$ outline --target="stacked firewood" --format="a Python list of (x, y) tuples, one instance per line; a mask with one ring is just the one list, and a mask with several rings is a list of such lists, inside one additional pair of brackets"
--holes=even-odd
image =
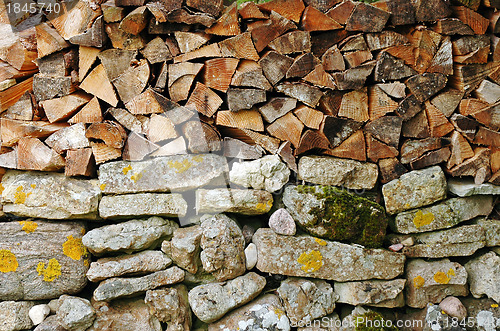
[(114, 0), (102, 3), (81, 0), (61, 13), (51, 13), (40, 17), (37, 26), (13, 34), (5, 17), (2, 21), (2, 41), (0, 45), (0, 70), (1, 143), (0, 166), (13, 169), (55, 171), (64, 169), (68, 176), (94, 176), (96, 165), (114, 159), (133, 160), (191, 152), (220, 152), (229, 157), (255, 159), (266, 153), (279, 155), (296, 171), (295, 157), (306, 154), (320, 154), (378, 163), (383, 184), (408, 171), (441, 163), (450, 176), (473, 176), (478, 184), (487, 181), (500, 185), (500, 48), (496, 34), (500, 32), (500, 0), (458, 0), (452, 4), (444, 0), (382, 0), (371, 3), (333, 0), (275, 0), (259, 4), (250, 2), (225, 6), (221, 0)]

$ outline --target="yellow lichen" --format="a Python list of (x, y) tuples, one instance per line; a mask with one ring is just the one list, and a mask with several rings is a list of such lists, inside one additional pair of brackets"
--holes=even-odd
[(31, 221), (19, 221), (19, 224), (22, 225), (22, 230), (26, 232), (27, 233), (33, 233), (36, 229), (38, 226), (39, 225), (35, 222)]
[(197, 155), (191, 158), (193, 159), (193, 160), (199, 163), (201, 163), (203, 160), (203, 156), (201, 155)]
[(14, 203), (17, 204), (24, 204), (26, 200), (27, 196), (25, 192), (22, 190), (24, 189), (23, 186), (18, 186), (14, 195), (14, 199), (15, 199)]
[(297, 260), (298, 264), (299, 263), (304, 265), (300, 268), (304, 271), (307, 272), (314, 272), (316, 271), (323, 266), (322, 256), (320, 252), (315, 250), (313, 250), (307, 253), (303, 252)]
[(106, 186), (106, 184), (102, 183), (104, 184), (100, 184), (100, 186), (99, 186), (101, 190), (101, 191), (105, 191), (104, 190)]
[(36, 188), (36, 184), (31, 184), (31, 186), (30, 184), (31, 188), (35, 189)]
[(413, 222), (416, 227), (419, 228), (423, 226), (431, 224), (434, 219), (434, 215), (432, 213), (422, 214), (424, 213), (420, 210), (418, 210), (415, 215)]
[(175, 169), (176, 173), (182, 173), (186, 171), (194, 165), (189, 161), (190, 160), (185, 159), (181, 162), (177, 161), (170, 161), (167, 163), (169, 167), (170, 168)]
[(318, 244), (322, 246), (326, 246), (327, 245), (326, 241), (319, 238), (314, 238), (314, 239)]
[(413, 284), (416, 289), (420, 288), (421, 287), (425, 284), (425, 280), (422, 276), (418, 276), (414, 278), (413, 279)]
[(450, 279), (444, 272), (438, 271), (440, 272), (436, 272), (436, 273), (433, 278), (434, 278), (435, 282), (439, 283), (440, 284), (448, 284), (450, 280)]
[(88, 253), (85, 247), (82, 243), (82, 239), (80, 238), (75, 238), (71, 235), (67, 237), (67, 241), (63, 243), (63, 253), (67, 256), (74, 260), (79, 260)]
[(284, 314), (284, 311), (280, 309), (275, 307), (274, 310), (274, 312), (277, 316), (279, 320)]
[(141, 179), (143, 175), (141, 171), (140, 173), (136, 173), (131, 176), (130, 179), (134, 181), (135, 183), (140, 179)]
[(0, 250), (0, 272), (5, 273), (10, 272), (14, 272), (16, 271), (18, 267), (18, 263), (16, 258), (14, 254), (10, 251), (5, 249), (1, 249), (3, 250)]
[(38, 272), (38, 275), (43, 275), (43, 280), (49, 282), (51, 282), (58, 278), (61, 274), (61, 266), (59, 262), (54, 258), (53, 258), (49, 260), (47, 267), (45, 267), (45, 263), (44, 262), (40, 262), (38, 263), (36, 271)]
[(500, 306), (497, 304), (491, 304), (491, 307), (493, 308), (497, 308)]
[(2, 194), (4, 190), (4, 188), (2, 184), (0, 182), (0, 194)]
[(123, 168), (122, 170), (125, 176), (126, 174), (127, 176), (127, 174), (131, 169), (132, 171), (132, 167), (133, 166), (129, 165), (128, 166)]
[(455, 276), (455, 272), (453, 268), (450, 268), (447, 273), (449, 277), (450, 276)]

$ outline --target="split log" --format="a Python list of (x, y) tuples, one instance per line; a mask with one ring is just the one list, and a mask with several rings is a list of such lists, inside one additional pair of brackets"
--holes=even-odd
[(53, 171), (61, 170), (65, 165), (65, 161), (63, 157), (47, 146), (37, 138), (22, 138), (18, 141), (17, 148), (17, 168), (21, 170)]
[(426, 110), (422, 110), (414, 116), (408, 120), (403, 123), (402, 132), (403, 137), (414, 138), (418, 138), (418, 139), (430, 137), (430, 130), (427, 118)]
[(269, 2), (263, 3), (258, 5), (259, 9), (270, 12), (273, 11), (279, 14), (285, 18), (292, 21), (298, 23), (300, 20), (305, 7), (304, 3), (300, 0), (277, 0)]
[(63, 3), (60, 7), (63, 7), (60, 12), (53, 12), (46, 15), (50, 22), (61, 36), (66, 40), (68, 40), (72, 37), (84, 33), (87, 29), (98, 17), (102, 15), (102, 12), (99, 6), (92, 6), (88, 3), (83, 1), (77, 1), (76, 4), (71, 4), (71, 8), (66, 7), (67, 5)]
[(365, 131), (369, 133), (374, 137), (383, 142), (393, 147), (398, 148), (402, 127), (403, 120), (399, 117), (395, 116), (385, 116), (374, 120), (366, 124)]
[(280, 146), (280, 140), (276, 138), (263, 134), (247, 129), (242, 129), (227, 127), (220, 127), (221, 132), (228, 136), (234, 137), (247, 143), (253, 145), (257, 145), (263, 148), (267, 151), (272, 154), (276, 154)]
[(187, 138), (188, 142), (188, 148), (191, 153), (207, 153), (217, 151), (219, 151), (222, 147), (220, 136), (216, 129), (210, 125), (206, 123), (198, 121), (190, 121), (184, 124), (182, 129), (183, 135)]
[(138, 120), (136, 116), (133, 115), (125, 109), (119, 108), (109, 108), (107, 112), (119, 123), (124, 127), (129, 130), (133, 132), (144, 133), (146, 132), (146, 128), (144, 128), (142, 122)]
[(182, 154), (187, 154), (187, 149), (185, 140), (183, 137), (179, 137), (162, 146), (150, 155), (153, 157), (162, 156), (168, 156)]
[(262, 13), (258, 7), (255, 3), (250, 1), (251, 2), (244, 2), (240, 7), (238, 12), (242, 19), (267, 19), (268, 17)]
[(450, 85), (455, 88), (466, 93), (470, 92), (474, 89), (489, 75), (494, 72), (498, 69), (500, 65), (494, 62), (491, 62), (486, 64), (476, 64), (464, 65), (458, 64), (454, 65), (454, 74), (450, 78)]
[(434, 95), (446, 86), (447, 80), (446, 76), (442, 74), (438, 73), (425, 73), (423, 74), (415, 75), (407, 80), (406, 84), (410, 91), (420, 102), (424, 102)]
[(373, 162), (377, 162), (379, 159), (396, 157), (400, 153), (395, 147), (389, 146), (374, 138), (371, 134), (367, 133), (366, 136), (367, 154), (367, 158)]
[(304, 77), (303, 76), (303, 80), (312, 84), (316, 86), (325, 88), (334, 89), (336, 88), (336, 86), (331, 75), (326, 72), (322, 64), (318, 64), (311, 72)]
[(464, 137), (457, 131), (453, 131), (451, 138), (451, 155), (447, 163), (447, 168), (449, 169), (456, 165), (461, 164), (464, 160), (474, 156), (474, 153), (470, 145)]
[(440, 137), (444, 136), (453, 130), (453, 126), (446, 117), (437, 107), (433, 106), (430, 102), (425, 102), (425, 108), (431, 135), (433, 137)]
[(198, 49), (209, 41), (211, 37), (207, 34), (202, 32), (190, 32), (176, 31), (174, 34), (180, 53), (188, 53)]
[(394, 112), (398, 107), (398, 103), (395, 101), (381, 89), (379, 85), (375, 85), (368, 88), (368, 107), (369, 119), (373, 121), (374, 120), (383, 116), (388, 113)]
[(6, 62), (0, 60), (0, 81), (5, 81), (10, 79), (14, 81), (14, 85), (15, 84), (15, 80), (21, 78), (28, 76), (32, 76), (37, 71), (36, 69), (30, 70), (19, 70), (15, 68)]
[(333, 8), (330, 9), (326, 14), (337, 22), (343, 25), (345, 25), (350, 17), (352, 12), (356, 6), (356, 4), (349, 0), (348, 1), (344, 1), (339, 4)]
[(186, 5), (204, 13), (206, 13), (214, 17), (218, 17), (223, 8), (223, 1), (221, 0), (208, 1), (198, 0), (186, 0)]
[(405, 64), (404, 60), (395, 57), (391, 55), (387, 52), (382, 52), (379, 57), (376, 63), (374, 77), (375, 81), (380, 82), (384, 82), (390, 80), (398, 80), (412, 76), (417, 73), (412, 68)]
[(176, 102), (184, 100), (188, 98), (190, 89), (195, 78), (201, 70), (204, 64), (198, 63), (182, 62), (184, 63), (176, 63), (168, 65), (168, 88), (170, 97), (172, 101)]
[(82, 33), (77, 35), (73, 36), (69, 39), (70, 43), (83, 46), (96, 47), (103, 47), (107, 41), (107, 36), (104, 29), (104, 20), (102, 15), (97, 17), (90, 27)]
[(384, 184), (398, 178), (402, 175), (408, 171), (398, 160), (397, 158), (386, 158), (384, 159), (379, 159), (378, 164), (379, 169), (380, 173), (380, 180), (382, 184)]
[(334, 78), (336, 85), (339, 90), (358, 89), (363, 88), (368, 77), (372, 72), (376, 64), (374, 60), (366, 63), (355, 68), (348, 69), (342, 72), (336, 72), (332, 74), (333, 79)]
[(90, 144), (91, 144), (92, 153), (95, 159), (96, 165), (101, 164), (111, 160), (113, 160), (121, 157), (122, 153), (120, 148), (114, 148), (109, 146), (104, 143), (98, 142), (92, 142), (91, 140)]
[(466, 64), (479, 63), (487, 63), (488, 59), (488, 55), (490, 51), (490, 37), (483, 35), (479, 35), (475, 36), (468, 36), (462, 37), (452, 42), (454, 56), (453, 61), (460, 63)]
[(251, 33), (249, 32), (245, 32), (234, 37), (225, 39), (219, 43), (220, 51), (222, 56), (229, 57), (234, 57), (238, 59), (245, 59), (255, 61), (259, 61), (260, 57), (256, 50), (252, 40)]
[(362, 130), (358, 130), (351, 135), (346, 139), (339, 145), (333, 149), (325, 151), (324, 154), (342, 158), (347, 158), (357, 160), (362, 162), (366, 162), (366, 145), (365, 138), (364, 134)]
[(398, 82), (394, 82), (390, 83), (380, 84), (375, 85), (378, 87), (388, 95), (393, 98), (400, 99), (405, 98), (406, 96), (406, 90), (405, 92), (406, 87), (404, 83)]
[[(114, 0), (109, 0), (101, 4), (101, 9), (103, 13), (103, 17), (105, 22), (108, 23), (120, 22), (125, 16), (125, 8), (117, 6), (115, 2), (117, 2)], [(121, 0), (116, 0), (119, 1)]]
[(268, 123), (272, 123), (278, 118), (286, 114), (295, 108), (297, 103), (297, 100), (293, 98), (281, 97), (277, 97), (270, 100), (263, 106), (259, 108), (259, 110), (263, 117)]
[(70, 46), (58, 33), (55, 29), (51, 27), (46, 23), (42, 23), (36, 26), (37, 53), (39, 58), (46, 56), (64, 49)]
[(302, 137), (301, 137), (299, 145), (295, 151), (295, 155), (300, 155), (312, 150), (317, 151), (325, 150), (329, 148), (329, 141), (324, 135), (317, 131), (313, 130), (306, 130)]
[(112, 81), (121, 99), (124, 103), (128, 102), (143, 91), (147, 84), (149, 79), (150, 73), (149, 63), (145, 59), (139, 61), (136, 67), (130, 67), (124, 72), (119, 76)]
[(0, 165), (5, 171), (5, 168), (10, 169), (17, 169), (17, 150), (14, 150), (0, 154)]
[(334, 90), (329, 90), (322, 96), (318, 105), (318, 108), (323, 114), (333, 116), (337, 116), (339, 111), (341, 102), (342, 102), (342, 98), (345, 93), (340, 91)]
[(365, 50), (369, 50), (368, 45), (365, 39), (364, 34), (358, 34), (347, 37), (343, 41), (339, 43), (339, 45), (341, 52), (360, 51)]
[(131, 132), (128, 136), (122, 152), (122, 159), (126, 161), (140, 161), (144, 159), (147, 155), (159, 149), (159, 146), (153, 143), (145, 138), (141, 135), (135, 132)]
[(276, 12), (272, 11), (268, 20), (263, 24), (251, 30), (252, 39), (253, 39), (255, 47), (258, 52), (262, 51), (270, 42), (280, 36), (284, 33), (289, 30), (293, 30), (297, 27), (293, 22), (287, 19)]
[(494, 131), (484, 127), (480, 127), (476, 134), (476, 135), (473, 142), (476, 144), (489, 146), (493, 147), (498, 148), (500, 147), (500, 133), (496, 131)]
[(86, 104), (86, 105), (81, 108), (81, 110), (68, 120), (68, 123), (90, 123), (101, 122), (103, 119), (102, 113), (98, 99), (95, 97)]
[(19, 100), (5, 111), (2, 115), (2, 117), (10, 119), (19, 120), (26, 120), (28, 121), (33, 120), (34, 112), (34, 108), (33, 104), (35, 100), (33, 95), (29, 92), (26, 92)]
[(251, 109), (255, 104), (267, 101), (266, 100), (266, 93), (264, 90), (256, 89), (247, 89), (233, 88), (233, 87), (227, 90), (227, 101), (228, 107), (231, 111), (235, 112), (241, 110), (247, 109)]
[(91, 96), (80, 91), (69, 95), (64, 96), (60, 98), (46, 100), (39, 103), (43, 108), (48, 119), (51, 123), (59, 121), (66, 120), (70, 117), (74, 115), (81, 107), (91, 100)]
[(100, 49), (92, 47), (80, 46), (79, 49), (78, 59), (80, 60), (78, 61), (79, 67), (79, 80), (81, 83), (84, 79), (89, 70), (96, 60), (98, 55), (100, 51)]
[(46, 138), (55, 132), (68, 126), (68, 123), (51, 123), (43, 121), (25, 121), (3, 118), (0, 120), (1, 126), (1, 146), (13, 147), (21, 138)]
[(314, 87), (301, 83), (294, 83), (286, 82), (276, 86), (276, 90), (288, 96), (295, 98), (300, 101), (309, 106), (314, 107), (318, 104), (323, 94), (323, 92), (318, 88)]
[(372, 54), (370, 51), (366, 50), (360, 50), (362, 51), (357, 51), (345, 53), (344, 57), (348, 65), (348, 67), (353, 68), (358, 66), (368, 61), (373, 59)]
[(291, 58), (273, 51), (272, 51), (265, 54), (259, 61), (259, 63), (261, 66), (264, 74), (268, 80), (273, 86), (277, 84), (281, 79), (285, 77), (286, 73), (292, 64), (294, 60)]
[(497, 104), (490, 106), (490, 104), (486, 102), (476, 99), (468, 98), (470, 99), (463, 99), (460, 103), (459, 109), (461, 114), (465, 116), (471, 115), (475, 119), (480, 123), (494, 130), (498, 130), (500, 127), (500, 108)]
[(383, 30), (390, 16), (390, 13), (365, 3), (358, 3), (352, 12), (347, 21), (345, 29), (348, 31), (379, 32)]
[(92, 177), (96, 174), (95, 161), (92, 152), (92, 148), (81, 148), (83, 149), (69, 150), (68, 149), (66, 157), (65, 174), (67, 176), (79, 176)]
[(412, 44), (415, 48), (415, 62), (414, 69), (420, 73), (424, 73), (430, 65), (439, 48), (442, 39), (441, 35), (429, 29), (425, 29), (416, 27), (409, 36)]
[(264, 131), (264, 126), (261, 115), (258, 111), (254, 110), (242, 110), (237, 112), (229, 111), (221, 111), (217, 112), (216, 121), (216, 125), (218, 125), (243, 129), (248, 129), (256, 131)]
[(448, 161), (450, 157), (451, 153), (449, 147), (445, 147), (440, 149), (426, 153), (418, 159), (414, 161), (410, 164), (411, 169), (415, 170), (416, 169), (420, 169), (428, 167)]
[(471, 27), (475, 34), (481, 35), (485, 33), (487, 29), (489, 24), (489, 20), (473, 10), (463, 6), (457, 6), (453, 7), (453, 11), (456, 16), (465, 24)]
[(491, 151), (491, 169), (492, 173), (497, 173), (500, 169), (500, 149), (496, 148), (493, 148)]
[(444, 171), (453, 177), (474, 176), (482, 169), (488, 174), (490, 173), (490, 157), (491, 153), (490, 149), (482, 147), (476, 147), (474, 150), (474, 156), (455, 166), (450, 169)]
[(417, 160), (423, 155), (428, 152), (440, 149), (445, 146), (444, 139), (440, 138), (430, 137), (425, 139), (413, 140), (408, 140), (403, 143), (401, 147), (401, 155), (400, 159), (402, 164), (408, 164)]
[(366, 43), (368, 46), (369, 50), (374, 51), (381, 50), (386, 48), (395, 46), (406, 45), (410, 43), (409, 39), (403, 35), (399, 33), (392, 31), (387, 30), (379, 33), (370, 33), (366, 34)]
[(455, 110), (458, 106), (463, 96), (463, 92), (455, 89), (449, 88), (444, 88), (441, 92), (431, 99), (431, 103), (443, 113), (447, 117), (451, 116)]
[(71, 149), (74, 149), (90, 147), (89, 141), (85, 136), (85, 126), (82, 122), (62, 129), (57, 131), (45, 139), (44, 143), (54, 150), (56, 153), (61, 154)]
[(332, 149), (338, 146), (345, 140), (362, 127), (363, 123), (348, 119), (344, 119), (331, 116), (326, 116), (322, 126), (322, 130), (324, 134), (330, 142)]
[(298, 171), (298, 169), (295, 157), (293, 153), (291, 142), (287, 141), (281, 144), (276, 154), (278, 154), (285, 163), (286, 163), (290, 170), (294, 171), (296, 174)]
[(251, 87), (260, 89), (268, 91), (272, 89), (272, 86), (264, 75), (262, 68), (257, 62), (249, 60), (241, 60), (233, 77), (231, 83), (232, 86), (243, 87)]
[(235, 158), (249, 160), (253, 160), (261, 158), (264, 153), (263, 148), (257, 145), (253, 146), (244, 142), (240, 140), (229, 137), (225, 137), (223, 143), (223, 156), (230, 158)]
[(436, 20), (448, 17), (451, 13), (451, 9), (448, 2), (444, 0), (417, 0), (412, 2), (415, 8), (415, 15), (416, 21), (436, 21)]
[(6, 90), (0, 92), (0, 112), (6, 110), (17, 102), (26, 92), (33, 91), (33, 77), (31, 77), (11, 87)]
[(118, 103), (118, 100), (115, 93), (113, 86), (110, 81), (105, 71), (104, 66), (101, 64), (89, 73), (89, 74), (83, 81), (80, 85), (80, 88), (106, 102), (115, 108)]
[(322, 32), (317, 32), (311, 35), (311, 50), (313, 54), (319, 58), (330, 48), (343, 40), (352, 34), (344, 29), (339, 30), (328, 31)]
[(219, 57), (223, 56), (220, 48), (217, 43), (207, 45), (195, 50), (188, 53), (178, 55), (174, 57), (174, 63), (186, 62), (192, 60), (202, 58), (208, 58)]
[(141, 53), (151, 64), (164, 62), (168, 60), (172, 59), (172, 55), (164, 40), (160, 37), (156, 37), (147, 44), (145, 48), (141, 50)]
[(336, 45), (334, 45), (324, 53), (321, 59), (323, 66), (326, 71), (342, 71), (346, 69), (344, 59), (340, 51)]
[(146, 28), (148, 22), (147, 11), (147, 6), (141, 6), (136, 8), (132, 11), (120, 22), (119, 27), (122, 31), (128, 34), (134, 35), (138, 35), (140, 32)]
[(453, 75), (453, 61), (457, 59), (452, 57), (452, 43), (450, 38), (448, 36), (442, 40), (440, 48), (437, 51), (429, 65), (426, 70), (427, 72), (432, 73), (439, 73), (447, 75)]
[(500, 85), (491, 82), (487, 80), (483, 80), (476, 90), (474, 91), (474, 95), (481, 100), (491, 104), (495, 103), (500, 100)]
[(286, 79), (297, 77), (301, 78), (305, 76), (309, 73), (319, 64), (320, 64), (320, 60), (311, 53), (304, 53), (306, 54), (299, 55), (294, 61), (288, 70), (286, 74)]
[(316, 129), (316, 130), (320, 129), (321, 124), (323, 121), (324, 117), (323, 113), (319, 111), (304, 105), (299, 105), (294, 111), (294, 113), (305, 126), (312, 129)]
[(144, 37), (140, 34), (136, 35), (129, 34), (120, 29), (119, 26), (120, 23), (110, 23), (105, 26), (105, 30), (112, 44), (113, 48), (127, 50), (138, 50), (143, 48), (146, 44)]
[(233, 74), (234, 74), (238, 64), (238, 59), (228, 58), (218, 58), (205, 61), (205, 69), (203, 77), (205, 85), (209, 87), (222, 92), (226, 92), (228, 90)]
[[(200, 24), (206, 27), (210, 27), (214, 24), (215, 20), (214, 16), (205, 13), (195, 12), (189, 11), (183, 8), (182, 8), (171, 11), (172, 12), (168, 13), (167, 18), (168, 22), (178, 23), (182, 23), (188, 25), (196, 24)], [(169, 33), (179, 29), (177, 25), (168, 29), (168, 25), (165, 29), (160, 31), (162, 33)], [(189, 26), (186, 26), (185, 32), (189, 30)]]
[(352, 119), (358, 122), (364, 122), (369, 120), (370, 118), (368, 110), (368, 100), (367, 87), (362, 89), (358, 90), (347, 93), (342, 97), (342, 101), (339, 109), (338, 116), (345, 117)]
[(412, 118), (417, 114), (423, 109), (420, 102), (417, 99), (413, 94), (411, 94), (401, 101), (398, 106), (395, 110), (395, 113), (399, 116), (405, 121), (406, 121)]
[(126, 138), (127, 140), (127, 134), (121, 125), (115, 122), (111, 121), (106, 121), (99, 123), (94, 123), (89, 126), (86, 131), (86, 137), (90, 139), (94, 139), (102, 141), (108, 146), (117, 149), (123, 148)]
[(41, 101), (51, 99), (56, 97), (60, 97), (68, 95), (76, 90), (76, 85), (71, 76), (54, 77), (38, 73), (33, 76), (33, 90), (36, 100)]
[(297, 149), (300, 145), (300, 140), (304, 126), (301, 121), (296, 118), (296, 117), (290, 112), (285, 115), (279, 118), (266, 128), (267, 132), (271, 135), (283, 141), (290, 141)]
[(396, 46), (390, 47), (384, 50), (386, 52), (396, 58), (403, 60), (405, 64), (412, 67), (412, 69), (415, 65), (416, 59), (415, 55), (416, 49), (416, 47), (412, 45), (405, 45), (401, 46)]
[(309, 5), (304, 11), (302, 17), (301, 23), (304, 30), (309, 31), (325, 31), (339, 29), (343, 27), (339, 23), (319, 10)]
[(477, 130), (479, 126), (479, 124), (477, 121), (459, 114), (453, 114), (450, 118), (451, 123), (454, 125), (455, 129), (468, 139), (471, 143), (473, 141)]
[(108, 77), (111, 81), (117, 78), (131, 67), (132, 63), (136, 61), (137, 51), (133, 50), (108, 49), (99, 53), (98, 57), (105, 70)]
[(223, 100), (213, 91), (205, 85), (201, 83), (197, 82), (195, 88), (191, 94), (185, 106), (190, 109), (195, 110), (203, 115), (208, 117), (212, 117), (223, 103)]
[(209, 28), (204, 31), (210, 34), (222, 36), (235, 36), (241, 33), (240, 27), (238, 21), (238, 13), (237, 6), (239, 5), (235, 2), (229, 6), (217, 21)]
[(277, 52), (281, 54), (304, 53), (311, 51), (311, 38), (309, 32), (305, 31), (296, 30), (287, 33), (275, 39), (268, 44), (268, 47)]
[(149, 88), (147, 90), (133, 98), (133, 99), (126, 103), (125, 106), (129, 112), (135, 115), (162, 113), (166, 110), (164, 105), (168, 103), (168, 99)]

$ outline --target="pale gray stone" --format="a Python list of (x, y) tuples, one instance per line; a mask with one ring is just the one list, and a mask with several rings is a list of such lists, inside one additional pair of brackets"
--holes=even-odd
[[(454, 326), (452, 321), (448, 315), (437, 305), (430, 304), (426, 307), (423, 331), (466, 331), (466, 329), (460, 326), (461, 325), (456, 321)], [(467, 321), (463, 321), (462, 324), (467, 323)]]
[(208, 325), (208, 331), (221, 331), (234, 330), (257, 331), (271, 330), (278, 331), (290, 331), (290, 322), (278, 297), (272, 294), (266, 294), (239, 308), (227, 314), (223, 318), (216, 322)]
[(29, 316), (29, 310), (34, 306), (34, 302), (24, 301), (2, 301), (0, 304), (0, 331), (16, 331), (30, 329), (33, 325), (33, 324)]
[(307, 182), (324, 185), (339, 186), (351, 189), (371, 189), (376, 185), (378, 174), (378, 168), (376, 164), (326, 156), (304, 156), (299, 160), (298, 169), (298, 174), (299, 178)]
[(431, 231), (453, 227), (461, 222), (480, 216), (489, 215), (493, 208), (493, 200), (492, 196), (480, 196), (474, 196), (462, 198), (452, 198), (431, 206), (403, 212), (395, 216), (394, 222), (388, 222), (393, 231), (400, 233), (414, 233)]
[(252, 161), (234, 162), (229, 173), (229, 178), (230, 182), (245, 187), (249, 187), (254, 189), (265, 190), (272, 192), (279, 190), (289, 181), (290, 171), (284, 162), (276, 155), (268, 155), (256, 160)]
[(296, 108), (297, 99), (293, 98), (285, 97), (278, 97), (272, 99), (263, 106), (259, 108), (259, 110), (265, 120), (269, 123), (273, 122), (280, 117), (286, 114), (290, 111)]
[(406, 268), (406, 276), (407, 280), (406, 287), (406, 304), (411, 307), (416, 308), (423, 308), (429, 303), (438, 303), (448, 296), (464, 296), (468, 294), (467, 283), (467, 272), (463, 266), (458, 263), (449, 261), (448, 259), (434, 260), (427, 262), (421, 259), (414, 259), (409, 261)]
[(461, 320), (467, 317), (467, 311), (465, 307), (459, 299), (453, 296), (449, 296), (440, 302), (439, 307), (439, 308), (447, 314), (453, 317), (455, 317)]
[(111, 278), (101, 282), (92, 295), (95, 301), (108, 301), (119, 298), (135, 295), (162, 286), (174, 284), (184, 281), (185, 272), (181, 269), (175, 266), (164, 270), (155, 272), (145, 276), (134, 278)]
[(300, 331), (341, 331), (341, 324), (342, 322), (339, 317), (335, 312), (325, 317), (320, 318), (322, 319), (315, 320), (302, 326), (303, 325), (296, 325), (298, 326), (297, 330)]
[(141, 193), (139, 192), (166, 192), (173, 191), (178, 192), (191, 190), (207, 185), (224, 174), (228, 172), (228, 166), (225, 158), (214, 154), (200, 154), (198, 155), (179, 155), (154, 158), (149, 160), (136, 162), (121, 161), (105, 163), (100, 166), (99, 171), (99, 181), (103, 188), (103, 193), (108, 194)]
[(500, 246), (500, 220), (492, 219), (487, 219), (484, 218), (480, 219), (474, 220), (474, 224), (477, 224), (484, 228), (485, 234), (486, 246), (489, 247)]
[(52, 222), (33, 220), (13, 222), (0, 222), (0, 259), (1, 263), (0, 282), (0, 300), (39, 300), (56, 298), (63, 294), (72, 294), (77, 293), (83, 289), (87, 282), (86, 274), (90, 260), (90, 256), (81, 241), (82, 235), (85, 231), (84, 225), (79, 222)]
[(255, 273), (251, 272), (244, 275), (228, 281), (220, 283), (214, 283), (198, 286), (189, 291), (188, 297), (191, 308), (194, 314), (201, 320), (206, 323), (214, 322), (222, 317), (231, 310), (245, 304), (260, 294), (266, 284), (265, 278)]
[(162, 251), (172, 258), (176, 265), (191, 273), (195, 274), (197, 272), (200, 261), (200, 245), (202, 234), (202, 228), (198, 225), (188, 227), (186, 228), (179, 228), (175, 230), (172, 239), (169, 241), (164, 241), (162, 244)]
[(60, 324), (56, 315), (51, 315), (44, 319), (44, 321), (35, 328), (34, 331), (66, 331), (66, 329), (60, 325)]
[(151, 218), (140, 220), (132, 220), (117, 224), (108, 225), (94, 229), (85, 234), (82, 239), (84, 245), (95, 255), (111, 252), (123, 252), (130, 253), (154, 247), (163, 240), (170, 239), (174, 230), (179, 227), (173, 220), (165, 220), (159, 217), (149, 217)]
[(500, 257), (493, 252), (488, 252), (477, 257), (471, 260), (464, 265), (468, 273), (469, 278), (468, 280), (471, 293), (474, 297), (478, 298), (485, 295), (497, 302), (500, 303)]
[(134, 275), (148, 273), (158, 271), (165, 269), (172, 264), (172, 260), (166, 255), (160, 251), (147, 250), (135, 254), (127, 255), (123, 255), (115, 257), (108, 257), (99, 259), (95, 262), (92, 262), (87, 273), (87, 278), (93, 282), (98, 282), (108, 278), (117, 277), (124, 275)]
[(245, 249), (245, 253), (246, 267), (247, 270), (250, 270), (254, 268), (257, 262), (257, 249), (255, 244), (254, 243), (250, 243)]
[(388, 213), (393, 214), (431, 204), (435, 202), (446, 198), (447, 188), (447, 182), (443, 171), (438, 165), (432, 167), (408, 172), (386, 184), (382, 188), (386, 209)]
[(500, 186), (489, 183), (475, 184), (474, 179), (464, 178), (449, 178), (448, 181), (448, 191), (458, 196), (463, 197), (475, 195), (500, 195)]
[(368, 305), (392, 308), (404, 306), (403, 290), (406, 282), (406, 279), (396, 279), (392, 280), (372, 280), (353, 282), (334, 282), (334, 290), (339, 296), (338, 302), (353, 305)]
[(282, 281), (280, 286), (277, 290), (277, 292), (283, 302), (288, 317), (293, 325), (311, 322), (313, 320), (331, 314), (335, 308), (335, 303), (338, 299), (338, 295), (334, 291), (331, 285), (323, 280), (311, 280), (300, 278), (296, 278), (292, 277)]
[(46, 317), (50, 314), (50, 309), (48, 305), (46, 304), (40, 304), (33, 306), (29, 311), (29, 316), (33, 324), (34, 325), (38, 325), (43, 322)]
[(79, 179), (68, 177), (61, 173), (37, 172), (8, 170), (2, 179), (2, 184), (4, 188), (2, 193), (3, 203), (3, 212), (10, 213), (19, 216), (52, 219), (96, 219), (98, 216), (97, 212), (98, 204), (101, 195), (101, 191), (96, 180), (91, 180)]
[(180, 284), (170, 288), (146, 291), (145, 302), (156, 317), (162, 322), (168, 323), (167, 331), (189, 331), (191, 328), (192, 319), (188, 299), (188, 291), (185, 285)]
[(187, 203), (183, 198), (181, 194), (145, 193), (140, 193), (136, 194), (130, 194), (110, 196), (103, 196), (99, 204), (99, 215), (103, 218), (118, 218), (148, 216), (179, 217), (185, 217), (187, 210)]
[(212, 214), (224, 212), (241, 214), (246, 215), (258, 215), (268, 213), (273, 204), (273, 196), (268, 192), (263, 190), (225, 189), (198, 189), (196, 192), (196, 209), (198, 213), (212, 213)]
[(484, 331), (498, 331), (498, 327), (500, 327), (500, 309), (496, 308), (497, 303), (491, 299), (484, 297), (477, 299), (472, 296), (465, 297), (461, 300), (465, 307), (467, 311), (468, 316), (470, 317), (469, 321), (471, 330)]
[(294, 220), (288, 211), (284, 208), (280, 208), (271, 215), (269, 219), (269, 227), (278, 234), (287, 235), (295, 235), (296, 231), (296, 225)]
[(85, 124), (83, 123), (78, 123), (65, 128), (61, 129), (57, 131), (45, 139), (45, 144), (54, 149), (58, 153), (60, 154), (65, 151), (72, 149), (78, 149), (88, 147), (91, 145), (88, 139), (85, 135), (86, 131)]
[(89, 301), (83, 298), (64, 295), (58, 300), (61, 302), (58, 310), (57, 311), (57, 317), (61, 326), (70, 331), (84, 331), (92, 325), (96, 315), (95, 309), (94, 309)]
[(358, 280), (377, 279), (392, 279), (403, 273), (405, 261), (404, 255), (381, 249), (364, 249), (363, 247), (324, 240), (308, 236), (286, 236), (278, 235), (268, 228), (259, 228), (253, 237), (253, 242), (257, 245), (258, 255), (257, 269), (263, 272), (293, 276), (318, 278), (342, 282)]

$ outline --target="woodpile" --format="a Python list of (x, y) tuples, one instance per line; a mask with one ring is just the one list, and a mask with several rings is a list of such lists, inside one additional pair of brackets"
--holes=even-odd
[(152, 1), (136, 0), (111, 0), (104, 3), (82, 0), (58, 15), (46, 15), (37, 26), (13, 34), (6, 16), (2, 17), (0, 51), (0, 128), (1, 136), (0, 167), (26, 170), (63, 171), (69, 176), (95, 176), (95, 164), (118, 159), (133, 160), (184, 153), (219, 152), (229, 157), (255, 159), (266, 153), (279, 155), (296, 171), (295, 157), (305, 154), (321, 154), (378, 163), (383, 184), (410, 170), (442, 164), (450, 176), (473, 176), (476, 182), (500, 183), (500, 38), (500, 4), (494, 1), (456, 0), (452, 4), (444, 0), (413, 1), (407, 0), (381, 0), (370, 4), (350, 1), (276, 0), (260, 4), (250, 2), (225, 6), (221, 0)]

